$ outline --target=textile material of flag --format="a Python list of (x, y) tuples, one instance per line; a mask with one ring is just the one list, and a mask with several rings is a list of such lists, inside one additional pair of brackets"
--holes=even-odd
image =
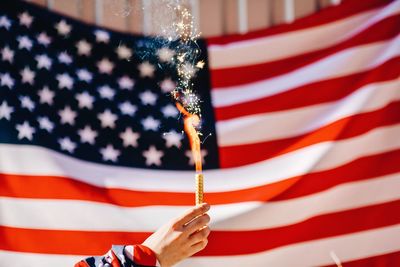
[[(327, 266), (339, 261), (346, 266), (395, 266), (400, 258), (400, 1), (348, 1), (292, 23), (246, 34), (198, 40), (206, 67), (197, 71), (194, 84), (201, 98), (204, 140), (202, 144), (205, 170), (205, 200), (211, 204), (212, 230), (207, 248), (179, 266)], [(69, 266), (88, 255), (101, 255), (111, 248), (112, 244), (140, 244), (153, 230), (194, 204), (194, 170), (187, 139), (182, 133), (182, 120), (168, 94), (176, 84), (176, 73), (172, 65), (174, 45), (157, 38), (127, 35), (81, 23), (22, 2), (6, 3), (0, 3), (0, 266)]]

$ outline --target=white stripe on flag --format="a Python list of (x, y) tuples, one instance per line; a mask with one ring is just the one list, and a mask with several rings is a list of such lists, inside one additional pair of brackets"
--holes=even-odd
[[(358, 158), (400, 148), (400, 125), (377, 128), (363, 135), (340, 141), (319, 143), (255, 164), (234, 168), (205, 171), (206, 183), (207, 192), (221, 192), (255, 187), (316, 171), (324, 170), (339, 166)], [(178, 171), (159, 171), (110, 166), (86, 162), (69, 157), (45, 148), (24, 145), (0, 144), (0, 173), (41, 176), (46, 175), (61, 176), (68, 177), (94, 185), (109, 188), (121, 188), (146, 191), (177, 192), (193, 192), (193, 171), (182, 172)], [(251, 179), (243, 179), (243, 177), (251, 177)]]
[(400, 55), (400, 34), (397, 37), (390, 40), (355, 47), (341, 51), (330, 56), (286, 74), (262, 81), (242, 85), (213, 89), (212, 92), (212, 101), (214, 106), (221, 107), (246, 102), (284, 92), (303, 85), (352, 74), (371, 69), (387, 61)]
[(400, 100), (400, 78), (395, 80), (371, 84), (364, 86), (353, 93), (337, 101), (333, 102), (276, 112), (271, 112), (263, 114), (252, 115), (216, 122), (216, 128), (218, 142), (221, 147), (270, 141), (277, 139), (281, 139), (303, 134), (309, 132), (346, 117), (379, 109), (393, 101)]

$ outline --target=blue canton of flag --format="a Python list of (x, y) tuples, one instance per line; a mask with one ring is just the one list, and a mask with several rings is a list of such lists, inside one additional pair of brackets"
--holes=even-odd
[[(0, 44), (0, 143), (34, 144), (45, 147), (85, 160), (110, 164), (143, 168), (177, 169), (193, 169), (193, 161), (186, 136), (182, 132), (182, 120), (169, 94), (175, 88), (177, 77), (173, 62), (175, 56), (173, 43), (169, 43), (160, 38), (127, 35), (83, 24), (21, 2), (1, 3), (0, 28), (2, 38)], [(213, 116), (210, 100), (208, 69), (198, 70), (194, 79), (195, 89), (199, 94), (202, 101), (203, 118), (202, 131), (207, 138), (203, 145), (202, 153), (205, 168), (218, 168), (218, 159)], [(202, 50), (201, 60), (206, 61), (206, 45), (200, 39), (199, 44)]]

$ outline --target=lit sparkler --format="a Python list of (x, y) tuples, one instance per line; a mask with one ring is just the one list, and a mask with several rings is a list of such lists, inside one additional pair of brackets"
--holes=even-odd
[(198, 128), (200, 124), (201, 109), (199, 104), (200, 100), (193, 90), (193, 84), (192, 79), (198, 70), (203, 68), (205, 64), (204, 61), (196, 61), (201, 52), (196, 42), (199, 35), (194, 26), (194, 20), (192, 15), (186, 7), (178, 4), (173, 8), (176, 13), (177, 20), (173, 23), (174, 33), (178, 38), (177, 45), (175, 49), (176, 53), (176, 66), (178, 77), (178, 83), (176, 88), (171, 94), (177, 102), (176, 106), (180, 112), (184, 115), (184, 127), (185, 131), (188, 136), (195, 165), (196, 173), (195, 177), (196, 179), (196, 205), (200, 205), (203, 201), (204, 179), (202, 172), (202, 161)]

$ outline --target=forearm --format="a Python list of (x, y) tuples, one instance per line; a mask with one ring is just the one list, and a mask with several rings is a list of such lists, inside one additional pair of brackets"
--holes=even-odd
[(93, 267), (106, 266), (107, 262), (111, 267), (125, 267), (154, 266), (159, 266), (156, 256), (152, 250), (147, 247), (142, 245), (124, 246), (112, 246), (112, 249), (108, 251), (105, 255), (101, 256), (90, 257), (77, 263), (74, 267)]

